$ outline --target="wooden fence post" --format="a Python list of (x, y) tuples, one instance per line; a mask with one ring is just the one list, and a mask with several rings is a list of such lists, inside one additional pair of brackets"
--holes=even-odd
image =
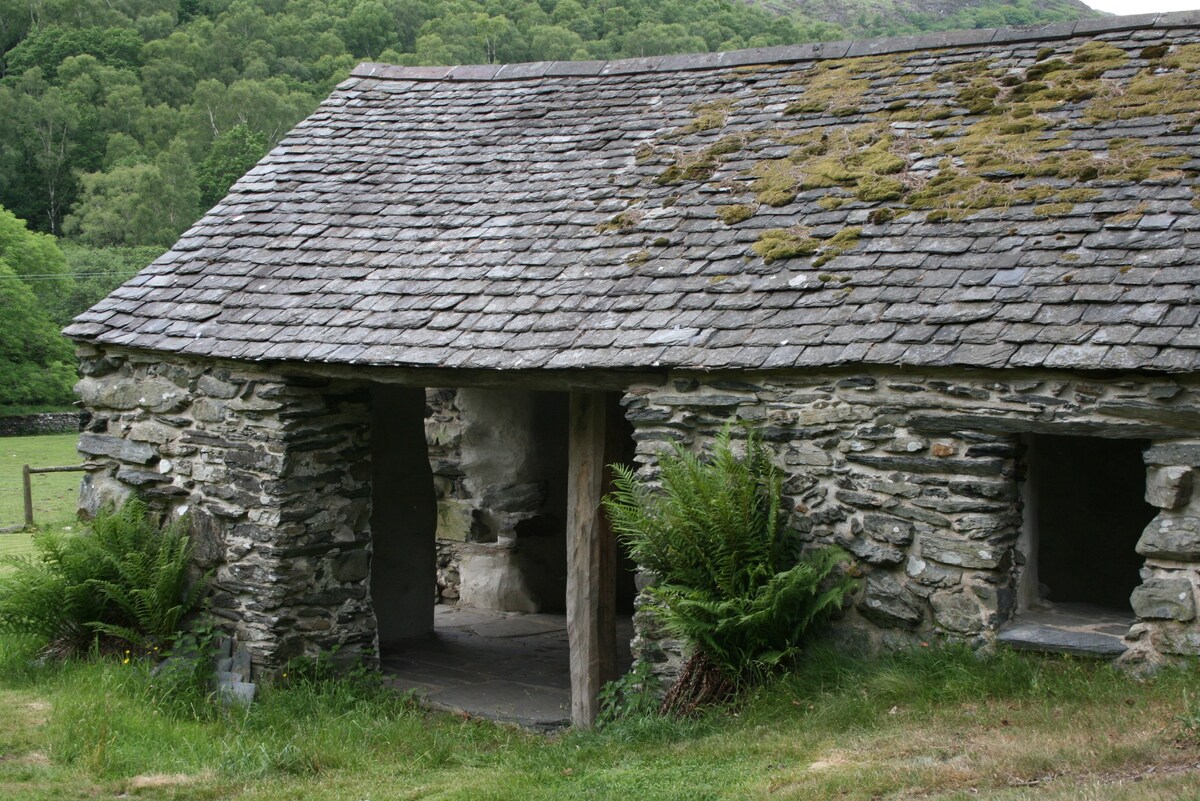
[(32, 528), (34, 524), (30, 466), (25, 464), (22, 471), (23, 479), (24, 519), (25, 528)]
[(87, 466), (57, 466), (38, 468), (32, 468), (27, 463), (23, 467), (24, 526), (31, 529), (34, 525), (31, 478), (31, 474), (40, 474), (66, 472), (86, 472)]

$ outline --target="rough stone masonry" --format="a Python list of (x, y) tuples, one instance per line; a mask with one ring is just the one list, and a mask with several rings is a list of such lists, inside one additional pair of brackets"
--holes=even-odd
[[(722, 379), (683, 374), (662, 385), (632, 386), (625, 397), (626, 415), (635, 425), (642, 475), (653, 476), (658, 454), (675, 443), (702, 450), (729, 421), (749, 421), (774, 449), (787, 475), (785, 492), (794, 506), (792, 521), (814, 543), (840, 544), (862, 564), (862, 591), (837, 626), (843, 638), (871, 648), (900, 648), (940, 637), (985, 645), (1017, 609), (1017, 587), (1029, 555), (1021, 549), (1022, 433), (1146, 438), (1154, 444), (1145, 452), (1147, 501), (1159, 509), (1136, 546), (1146, 565), (1131, 604), (1140, 621), (1129, 633), (1127, 661), (1200, 654), (1200, 632), (1195, 623), (1197, 589), (1200, 585), (1200, 503), (1191, 477), (1200, 461), (1200, 383), (1191, 378), (1082, 378), (1052, 371), (940, 371), (936, 373), (879, 369), (806, 375), (737, 375)], [(642, 620), (636, 645), (639, 657), (662, 663), (668, 673), (678, 661), (677, 643), (665, 642), (650, 620)]]
[[(623, 400), (627, 418), (633, 423), (642, 472), (651, 476), (660, 450), (675, 442), (702, 449), (729, 420), (749, 420), (774, 448), (787, 475), (786, 493), (795, 511), (792, 521), (814, 543), (837, 543), (855, 555), (863, 572), (862, 592), (837, 626), (844, 637), (874, 648), (895, 648), (940, 636), (985, 644), (1016, 609), (1016, 590), (1027, 555), (1020, 551), (1021, 432), (1148, 438), (1145, 493), (1159, 511), (1136, 545), (1146, 564), (1131, 603), (1141, 622), (1129, 632), (1130, 660), (1200, 654), (1195, 594), (1200, 583), (1200, 510), (1192, 474), (1200, 463), (1200, 383), (1189, 377), (1122, 377), (1086, 379), (1059, 372), (911, 371), (877, 369), (805, 375), (685, 375), (630, 386)], [(318, 378), (287, 377), (199, 360), (151, 358), (117, 349), (86, 348), (79, 391), (94, 415), (79, 442), (90, 469), (82, 502), (90, 509), (135, 490), (171, 514), (191, 513), (196, 525), (199, 568), (215, 570), (213, 609), (264, 667), (322, 649), (373, 659), (376, 623), (367, 584), (370, 567), (369, 395), (361, 385)], [(636, 645), (637, 654), (669, 670), (679, 651), (643, 613)]]
[[(864, 588), (837, 628), (870, 647), (894, 647), (939, 636), (987, 644), (1028, 593), (1029, 556), (1022, 494), (1027, 438), (1060, 434), (1146, 442), (1138, 484), (1156, 511), (1135, 547), (1145, 566), (1129, 603), (1140, 620), (1129, 633), (1129, 661), (1200, 652), (1195, 609), (1200, 533), (1196, 493), (1200, 359), (1200, 151), (1196, 144), (1200, 16), (1186, 12), (985, 31), (610, 62), (418, 68), (363, 64), (162, 257), (80, 317), (65, 332), (82, 347), (81, 399), (93, 416), (79, 442), (89, 462), (88, 505), (138, 489), (170, 514), (193, 513), (204, 563), (216, 569), (214, 608), (261, 668), (322, 648), (374, 659), (379, 627), (371, 599), (372, 509), (372, 398), (380, 383), (467, 389), (621, 391), (647, 476), (668, 441), (699, 448), (730, 418), (759, 425), (787, 469), (795, 522), (814, 543), (840, 543), (857, 557)], [(482, 482), (438, 472), (432, 469), (459, 524), (496, 523), (496, 537), (539, 514), (532, 474)], [(641, 613), (638, 652), (667, 671), (679, 650)], [(501, 510), (483, 498), (488, 483), (512, 488)]]
[(247, 366), (219, 366), (199, 360), (149, 358), (141, 354), (83, 348), (78, 393), (93, 415), (78, 444), (88, 467), (80, 504), (88, 512), (107, 502), (118, 503), (132, 491), (171, 515), (191, 514), (198, 570), (214, 570), (211, 610), (249, 651), (257, 666), (281, 666), (289, 657), (336, 649), (341, 659), (375, 658), (375, 619), (368, 588), (370, 557), (370, 513), (369, 406), (362, 386), (319, 379), (281, 378)]

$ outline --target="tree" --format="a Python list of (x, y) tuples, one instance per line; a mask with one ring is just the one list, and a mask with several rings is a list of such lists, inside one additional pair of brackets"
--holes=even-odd
[(82, 177), (83, 190), (80, 201), (64, 225), (66, 232), (94, 245), (171, 245), (202, 212), (200, 194), (186, 149), (179, 143), (175, 143), (152, 162), (113, 167), (110, 171), (87, 174)]
[(704, 38), (689, 34), (684, 26), (678, 24), (642, 23), (621, 37), (622, 47), (627, 54), (638, 57), (664, 55), (685, 52), (704, 52), (707, 48)]
[(14, 90), (0, 89), (0, 119), (6, 120), (5, 135), (0, 148), (9, 151), (7, 160), (17, 165), (22, 174), (9, 186), (5, 186), (2, 198), (9, 206), (14, 195), (25, 219), (32, 219), (37, 227), (58, 233), (63, 214), (74, 194), (76, 181), (70, 170), (76, 144), (75, 136), (80, 123), (79, 111), (72, 98), (60, 87), (47, 85), (37, 68), (26, 71)]
[(222, 199), (232, 184), (258, 162), (268, 149), (266, 136), (250, 129), (245, 123), (236, 126), (222, 134), (215, 140), (209, 153), (197, 168), (197, 182), (200, 192), (201, 203), (205, 208), (210, 207)]
[(0, 258), (0, 407), (19, 405), (65, 405), (73, 400), (72, 387), (75, 377), (73, 354), (67, 341), (60, 336), (56, 326), (39, 305), (33, 293), (4, 260)]
[(30, 69), (39, 68), (53, 80), (61, 63), (71, 56), (90, 55), (105, 65), (120, 68), (131, 68), (138, 64), (143, 42), (137, 31), (129, 28), (81, 28), (71, 29), (55, 26), (50, 26), (34, 32), (5, 54), (8, 71), (18, 75)]
[(66, 404), (72, 399), (71, 388), (75, 375), (73, 354), (70, 345), (60, 335), (39, 295), (52, 299), (71, 287), (65, 260), (52, 237), (30, 232), (22, 221), (0, 206), (0, 406)]
[(0, 206), (0, 255), (13, 273), (28, 285), (40, 304), (50, 305), (71, 289), (71, 280), (66, 260), (55, 239), (47, 234), (28, 231), (25, 222)]
[(336, 31), (351, 53), (358, 57), (374, 59), (384, 50), (396, 42), (398, 38), (395, 28), (395, 18), (383, 4), (374, 0), (364, 0), (355, 5), (349, 15), (336, 23)]
[(554, 25), (549, 26), (536, 26), (530, 30), (529, 45), (529, 60), (539, 61), (568, 60), (586, 58), (586, 49), (582, 38), (576, 32)]

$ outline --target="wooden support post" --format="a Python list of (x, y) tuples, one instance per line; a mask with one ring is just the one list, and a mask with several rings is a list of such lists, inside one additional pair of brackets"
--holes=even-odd
[[(616, 621), (617, 615), (617, 593), (618, 549), (616, 536), (602, 508), (599, 513), (599, 543), (598, 584), (599, 596), (597, 625), (601, 646), (600, 685), (618, 678)], [(605, 418), (604, 446), (601, 493), (605, 494), (612, 490), (613, 472), (610, 465), (623, 462), (623, 438), (626, 434), (619, 422), (623, 416), (619, 393), (609, 393), (604, 395)]]
[(24, 523), (27, 528), (32, 528), (34, 525), (31, 480), (31, 467), (27, 464), (23, 466), (23, 488), (24, 510)]
[[(571, 676), (572, 724), (586, 729), (594, 723), (599, 709), (598, 696), (606, 666), (615, 663), (615, 636), (610, 622), (608, 637), (601, 636), (601, 621), (604, 595), (612, 592), (611, 571), (605, 571), (600, 502), (603, 490), (605, 444), (606, 398), (602, 392), (571, 392), (570, 397), (567, 532), (567, 557), (568, 561), (566, 606)], [(603, 579), (606, 572), (610, 575), (606, 586)]]

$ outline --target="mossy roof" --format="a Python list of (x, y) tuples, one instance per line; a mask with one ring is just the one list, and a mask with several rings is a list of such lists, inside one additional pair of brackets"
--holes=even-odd
[(627, 61), (444, 68), (361, 66), (164, 256), (75, 321), (65, 332), (74, 339), (207, 357), (467, 369), (783, 369), (854, 364), (1196, 371), (1200, 365), (1200, 13), (1082, 21), (1027, 30), (971, 31), (923, 37)]

